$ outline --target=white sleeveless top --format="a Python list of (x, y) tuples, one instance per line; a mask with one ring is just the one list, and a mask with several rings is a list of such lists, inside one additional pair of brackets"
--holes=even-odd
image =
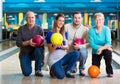
[(61, 49), (58, 49), (48, 55), (48, 64), (50, 67), (55, 63), (61, 59), (66, 55), (66, 51)]

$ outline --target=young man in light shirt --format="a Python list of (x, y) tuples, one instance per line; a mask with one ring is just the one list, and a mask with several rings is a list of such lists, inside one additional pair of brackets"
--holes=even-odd
[[(66, 32), (68, 32), (68, 37), (69, 51), (76, 50), (77, 50), (81, 53), (78, 54), (80, 54), (80, 58), (78, 59), (79, 63), (79, 75), (81, 76), (85, 76), (85, 71), (84, 73), (85, 65), (88, 55), (88, 49), (87, 51), (88, 42), (88, 35), (87, 37), (88, 33), (88, 28), (82, 25), (81, 22), (82, 18), (82, 14), (79, 12), (77, 11), (73, 13), (73, 23), (69, 24), (66, 24), (65, 27)], [(75, 38), (76, 39), (77, 38), (82, 39), (84, 42), (85, 43), (81, 45), (79, 44), (75, 44), (74, 46), (73, 42)], [(73, 71), (74, 72), (78, 71), (77, 70), (76, 65)]]

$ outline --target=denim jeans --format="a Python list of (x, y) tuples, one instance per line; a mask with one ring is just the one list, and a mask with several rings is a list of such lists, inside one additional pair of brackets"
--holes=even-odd
[(43, 47), (36, 47), (34, 51), (33, 50), (33, 55), (25, 54), (23, 54), (19, 56), (21, 69), (24, 76), (29, 76), (32, 72), (32, 64), (31, 63), (33, 59), (30, 58), (33, 56), (34, 56), (35, 64), (35, 71), (40, 70), (41, 70), (42, 59), (43, 55), (43, 51), (44, 51)]
[(80, 54), (80, 58), (78, 59), (79, 63), (79, 70), (84, 70), (85, 68), (85, 64), (88, 56), (88, 52), (87, 48), (82, 48), (79, 50)]
[[(63, 79), (65, 77), (65, 73), (68, 71), (70, 71), (71, 72), (75, 65), (75, 64), (79, 57), (79, 52), (77, 51), (73, 51), (67, 54), (61, 59), (52, 65), (51, 69), (52, 69), (55, 75), (58, 79)], [(66, 66), (64, 69), (63, 66)], [(56, 56), (57, 56), (57, 55), (56, 54)]]

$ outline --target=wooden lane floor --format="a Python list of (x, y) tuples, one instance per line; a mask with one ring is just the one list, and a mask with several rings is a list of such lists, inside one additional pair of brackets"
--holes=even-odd
[(100, 75), (96, 78), (90, 78), (87, 72), (89, 67), (91, 66), (91, 54), (89, 54), (86, 64), (86, 70), (85, 68), (86, 76), (84, 77), (80, 77), (77, 71), (76, 76), (74, 79), (69, 78), (65, 78), (61, 80), (55, 79), (56, 78), (51, 78), (49, 75), (49, 71), (43, 70), (42, 71), (44, 75), (44, 77), (43, 78), (39, 77), (35, 77), (34, 74), (34, 60), (32, 64), (33, 68), (33, 71), (30, 77), (24, 77), (21, 73), (19, 61), (18, 57), (18, 53), (15, 54), (5, 59), (0, 62), (0, 82), (1, 82), (0, 84), (119, 84), (120, 80), (119, 81), (120, 75), (120, 69), (118, 69), (114, 68), (114, 76), (111, 78), (106, 77), (105, 66), (104, 60), (101, 61), (101, 65), (100, 70), (101, 71)]
[(2, 51), (12, 47), (16, 46), (16, 42), (12, 40), (8, 40), (6, 41), (0, 42), (0, 51)]

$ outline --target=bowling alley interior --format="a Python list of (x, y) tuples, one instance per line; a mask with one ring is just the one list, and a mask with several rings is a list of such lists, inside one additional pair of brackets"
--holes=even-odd
[[(0, 84), (119, 84), (120, 80), (120, 28), (120, 0), (1, 0), (0, 3)], [(77, 71), (75, 74), (74, 72), (75, 78), (69, 78), (65, 77), (64, 79), (58, 79), (55, 77), (51, 77), (49, 73), (50, 71), (47, 60), (48, 60), (48, 54), (49, 54), (46, 41), (44, 41), (45, 49), (44, 62), (44, 66), (43, 64), (42, 69), (43, 77), (41, 77), (35, 76), (35, 69), (34, 71), (35, 66), (35, 62), (33, 59), (32, 64), (32, 72), (30, 76), (24, 76), (22, 73), (20, 65), (19, 56), (20, 49), (16, 44), (16, 40), (18, 32), (19, 27), (25, 24), (26, 24), (26, 14), (29, 10), (35, 13), (35, 24), (36, 24), (41, 27), (44, 31), (44, 38), (43, 36), (44, 40), (48, 32), (52, 30), (52, 28), (55, 16), (59, 13), (63, 13), (65, 16), (65, 24), (72, 23), (73, 21), (73, 12), (77, 11), (81, 12), (82, 16), (82, 19), (81, 24), (85, 26), (89, 29), (95, 25), (94, 22), (94, 14), (98, 12), (99, 12), (103, 13), (105, 17), (104, 24), (104, 25), (109, 27), (110, 28), (112, 48), (113, 49), (112, 54), (113, 77), (108, 77), (107, 78), (105, 61), (102, 57), (101, 64), (99, 73), (97, 77), (91, 77), (88, 72), (89, 67), (92, 65), (92, 50), (90, 46), (88, 49), (88, 56), (87, 60), (85, 64), (85, 76), (81, 76), (80, 77), (78, 68), (79, 66), (79, 62), (77, 62)]]

